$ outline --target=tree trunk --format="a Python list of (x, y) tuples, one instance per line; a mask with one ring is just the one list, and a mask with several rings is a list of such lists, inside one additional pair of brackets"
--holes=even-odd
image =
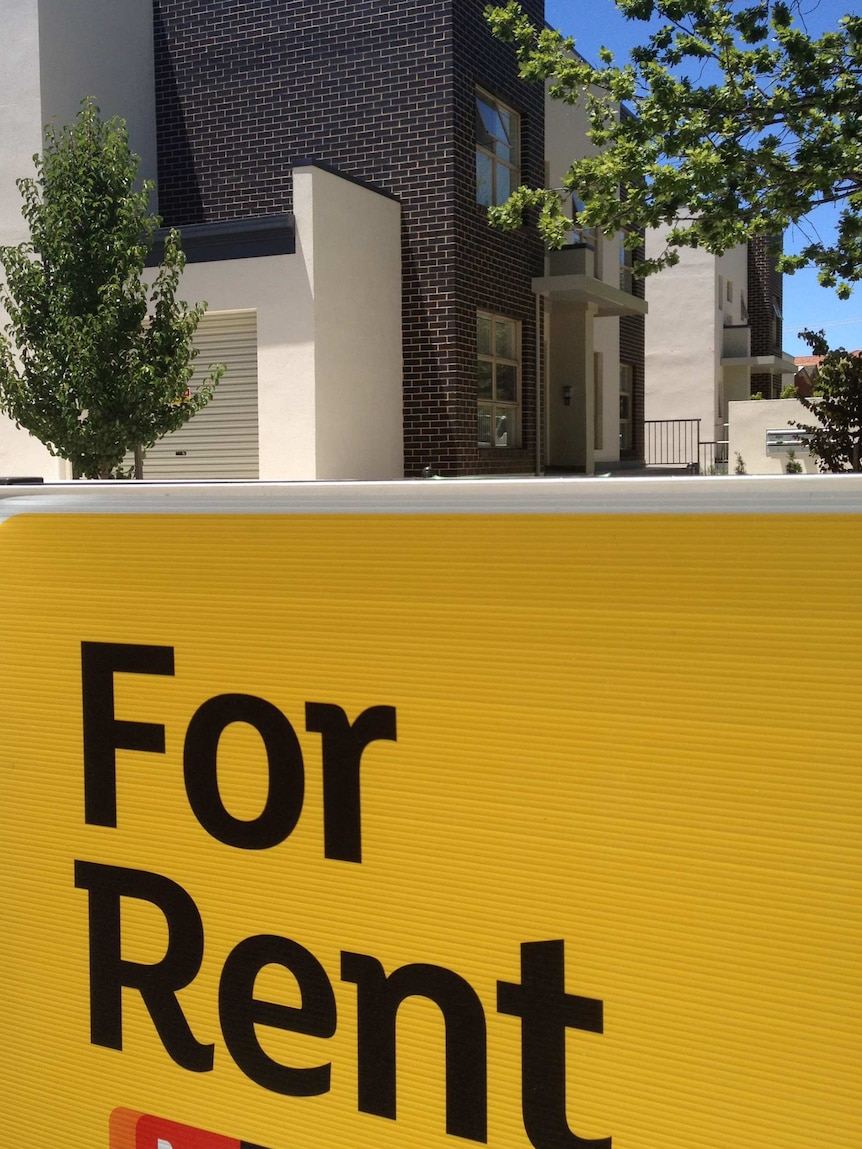
[(144, 476), (143, 469), (143, 452), (142, 447), (139, 445), (134, 448), (134, 476), (135, 480), (142, 480)]

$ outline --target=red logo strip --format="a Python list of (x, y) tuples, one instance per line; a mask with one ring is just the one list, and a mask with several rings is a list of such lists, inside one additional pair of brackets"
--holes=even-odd
[(112, 1112), (110, 1120), (110, 1149), (264, 1149), (251, 1143), (128, 1109), (118, 1108)]

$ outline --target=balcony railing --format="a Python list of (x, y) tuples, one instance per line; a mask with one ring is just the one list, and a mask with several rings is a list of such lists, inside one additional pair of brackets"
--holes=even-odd
[(549, 253), (549, 268), (550, 274), (555, 276), (568, 275), (583, 275), (592, 277), (595, 273), (595, 253), (593, 245), (589, 243), (579, 243)]
[(701, 419), (669, 419), (665, 420), (646, 420), (644, 424), (645, 466), (675, 468), (690, 474), (727, 474), (728, 450), (727, 441), (705, 441), (700, 438)]

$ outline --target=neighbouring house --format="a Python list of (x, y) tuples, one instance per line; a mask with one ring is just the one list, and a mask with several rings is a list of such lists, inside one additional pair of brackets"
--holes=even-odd
[[(645, 451), (647, 464), (681, 466), (700, 471), (722, 470), (727, 462), (728, 404), (758, 395), (765, 399), (777, 399), (795, 372), (794, 360), (782, 352), (782, 280), (768, 241), (762, 237), (717, 256), (700, 249), (681, 248), (679, 263), (646, 280), (650, 313), (645, 335)], [(664, 248), (666, 229), (647, 232), (646, 249), (652, 258)]]
[(794, 358), (795, 370), (793, 382), (798, 395), (810, 397), (813, 391), (813, 384), (817, 374), (817, 370), (821, 357), (817, 356), (798, 356)]
[[(215, 2), (203, 0), (17, 0), (6, 19), (0, 57), (0, 244), (27, 238), (14, 179), (29, 172), (45, 122), (70, 123), (84, 95), (94, 96), (105, 116), (122, 115), (145, 176), (157, 179), (157, 207), (166, 225), (180, 228), (188, 258), (181, 294), (210, 304), (198, 335), (202, 363), (224, 361), (229, 369), (209, 408), (147, 453), (148, 478), (362, 479), (423, 475), (524, 474), (551, 468), (580, 471), (642, 457), (644, 300), (616, 243), (573, 230), (573, 245), (549, 258), (534, 230), (506, 236), (488, 227), (486, 212), (520, 182), (556, 181), (586, 140), (583, 120), (520, 79), (512, 48), (493, 39), (483, 19), (484, 0), (284, 0)], [(4, 419), (0, 428), (0, 474), (66, 475), (65, 465)], [(543, 21), (543, 0), (526, 0), (531, 17)]]
[[(823, 356), (815, 356), (797, 356), (794, 360), (796, 371), (793, 382), (797, 390), (797, 394), (806, 397), (811, 396), (816, 383), (820, 364)], [(862, 350), (856, 349), (848, 353), (853, 356), (862, 356)]]

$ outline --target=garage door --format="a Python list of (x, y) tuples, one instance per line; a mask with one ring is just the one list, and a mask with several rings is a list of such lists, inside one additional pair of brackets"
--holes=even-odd
[(207, 378), (210, 363), (224, 363), (227, 369), (216, 390), (213, 400), (180, 429), (164, 437), (148, 450), (144, 462), (144, 478), (149, 480), (166, 479), (255, 479), (259, 478), (256, 311), (252, 310), (206, 313), (197, 329), (195, 343), (199, 350), (192, 388)]

